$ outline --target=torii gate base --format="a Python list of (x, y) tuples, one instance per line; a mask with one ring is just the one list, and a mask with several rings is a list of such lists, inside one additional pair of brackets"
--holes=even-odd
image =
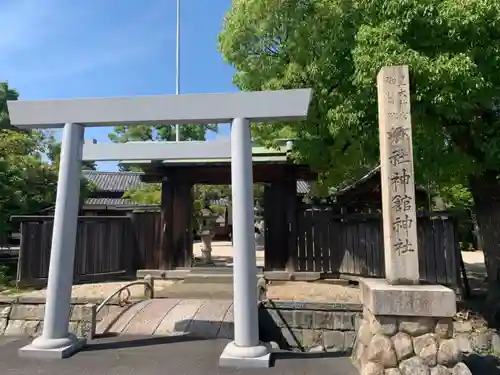
[(181, 159), (191, 152), (205, 158), (224, 158), (229, 150), (215, 143), (176, 143), (165, 146), (160, 143), (108, 145), (89, 145), (87, 152), (84, 146), (84, 126), (107, 126), (115, 124), (134, 125), (145, 124), (222, 123), (232, 121), (230, 154), (231, 162), (233, 207), (234, 277), (234, 342), (229, 343), (221, 355), (219, 365), (235, 367), (270, 367), (270, 351), (267, 345), (259, 342), (257, 296), (253, 220), (253, 196), (252, 151), (250, 128), (250, 120), (260, 122), (284, 120), (289, 121), (306, 119), (311, 95), (311, 89), (268, 92), (166, 96), (127, 98), (60, 100), (54, 101), (20, 101), (8, 102), (11, 124), (23, 129), (64, 127), (58, 183), (44, 322), (42, 335), (20, 351), (20, 355), (41, 358), (66, 358), (81, 348), (86, 343), (68, 333), (79, 198), (82, 154), (94, 152), (101, 157), (86, 157), (86, 160), (143, 160), (160, 159), (158, 153), (171, 153), (171, 159)]

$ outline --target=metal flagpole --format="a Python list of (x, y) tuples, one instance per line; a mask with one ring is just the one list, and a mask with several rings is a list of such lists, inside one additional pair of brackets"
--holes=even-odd
[[(176, 14), (177, 12), (176, 23), (176, 79), (176, 95), (180, 95), (180, 0), (177, 0), (177, 7)], [(175, 136), (176, 142), (180, 142), (180, 137), (179, 124), (175, 124)]]

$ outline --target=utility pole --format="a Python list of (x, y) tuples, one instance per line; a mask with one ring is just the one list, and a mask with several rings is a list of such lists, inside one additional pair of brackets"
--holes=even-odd
[[(180, 0), (177, 0), (176, 19), (176, 95), (180, 95)], [(180, 142), (180, 135), (179, 124), (175, 124), (175, 136), (176, 142)]]

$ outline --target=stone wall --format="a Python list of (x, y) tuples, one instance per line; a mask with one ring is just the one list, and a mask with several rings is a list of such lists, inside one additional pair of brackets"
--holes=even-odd
[(358, 304), (336, 304), (282, 301), (268, 301), (262, 303), (259, 311), (260, 339), (264, 342), (271, 342), (280, 349), (296, 351), (327, 351), (344, 352), (347, 356), (352, 349), (357, 329), (362, 318), (362, 307)]
[[(2, 297), (0, 300), (0, 335), (23, 336), (27, 335), (33, 337), (35, 337), (41, 334), (43, 326), (45, 303), (45, 299), (41, 298), (27, 298), (29, 297), (18, 298)], [(102, 320), (114, 306), (106, 306), (101, 310), (99, 314), (95, 315), (96, 301), (82, 300), (73, 300), (70, 312), (70, 332), (80, 337), (90, 337), (95, 330), (95, 324)]]
[(412, 374), (433, 375), (462, 375), (471, 374), (468, 368), (462, 361), (462, 352), (458, 342), (454, 337), (454, 326), (452, 318), (417, 317), (401, 316), (374, 316), (369, 309), (364, 308), (362, 321), (357, 336), (352, 358), (355, 365), (362, 375), (408, 375)]

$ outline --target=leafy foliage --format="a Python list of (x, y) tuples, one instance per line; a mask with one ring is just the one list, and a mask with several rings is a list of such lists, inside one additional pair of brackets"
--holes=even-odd
[[(49, 132), (45, 132), (45, 137), (44, 141), (45, 147), (45, 153), (53, 165), (58, 168), (60, 160), (61, 149), (62, 143), (56, 140), (53, 134)], [(82, 169), (87, 170), (96, 170), (97, 167), (95, 161), (83, 161), (82, 164)]]
[(473, 206), (473, 198), (468, 188), (459, 184), (454, 185), (450, 185), (446, 186), (440, 189), (440, 197), (442, 197), (447, 207), (450, 208), (464, 210), (471, 209)]
[[(10, 216), (14, 215), (35, 213), (51, 204), (54, 200), (57, 180), (57, 176), (53, 169), (42, 161), (43, 148), (40, 146), (43, 135), (39, 132), (26, 133), (2, 129), (0, 133), (0, 235), (4, 240), (11, 229)], [(17, 100), (18, 92), (10, 88), (6, 82), (0, 82), (0, 125), (6, 127), (10, 126), (6, 102), (8, 100)]]
[(161, 184), (148, 184), (140, 188), (130, 189), (125, 192), (123, 196), (124, 199), (129, 199), (137, 203), (147, 205), (159, 205), (161, 202)]
[[(114, 142), (121, 143), (132, 141), (150, 141), (154, 140), (169, 141), (175, 141), (175, 125), (158, 125), (154, 126), (148, 125), (140, 125), (138, 126), (116, 126), (113, 132), (109, 134), (109, 139)], [(180, 140), (205, 140), (206, 131), (217, 131), (217, 125), (209, 125), (187, 124), (179, 126)]]
[(455, 196), (457, 185), (470, 186), (485, 253), (490, 292), (497, 288), (500, 297), (500, 187), (498, 179), (500, 175), (500, 77), (498, 70), (500, 59), (500, 2), (478, 0), (234, 0), (218, 40), (223, 57), (237, 70), (234, 81), (241, 90), (281, 89), (311, 87), (315, 91), (308, 120), (297, 124), (277, 124), (273, 126), (253, 127), (254, 137), (270, 144), (284, 131), (297, 137), (294, 158), (308, 163), (319, 172), (321, 181), (330, 186), (352, 181), (379, 163), (376, 79), (378, 71), (385, 65), (410, 65), (410, 78), (415, 168), (417, 183), (434, 183), (438, 186), (448, 186), (451, 194)]
[[(52, 207), (55, 202), (60, 144), (48, 133), (38, 131), (24, 132), (2, 129), (0, 133), (0, 239), (4, 240), (13, 229), (9, 219), (13, 215), (24, 215), (37, 214), (43, 209)], [(6, 82), (0, 82), (0, 126), (6, 127), (10, 125), (7, 108), (6, 100), (17, 100), (18, 92), (10, 88)], [(81, 199), (85, 198), (92, 188), (89, 184), (82, 180), (82, 190)]]
[[(205, 201), (215, 201), (223, 199), (230, 199), (230, 187), (226, 186), (198, 185), (194, 188), (195, 211), (203, 207)], [(141, 204), (161, 204), (161, 184), (148, 184), (143, 187), (132, 189), (126, 192), (123, 197), (134, 201)]]
[(324, 178), (335, 184), (358, 176), (371, 166), (378, 164), (378, 129), (375, 78), (383, 65), (408, 64), (411, 70), (412, 104), (416, 167), (419, 179), (463, 182), (471, 174), (481, 174), (485, 169), (498, 167), (500, 160), (500, 137), (496, 110), (500, 96), (500, 76), (496, 73), (500, 54), (500, 4), (479, 0), (467, 0), (460, 2), (453, 0), (251, 0), (235, 2), (227, 17), (220, 38), (220, 48), (226, 60), (236, 68), (235, 82), (242, 90), (252, 90), (312, 87), (315, 93), (308, 122), (254, 128), (255, 136), (269, 142), (284, 129), (298, 137), (296, 158), (305, 160), (321, 171)]
[[(108, 135), (109, 139), (116, 143), (123, 143), (133, 141), (175, 141), (175, 125), (157, 125), (153, 126), (149, 125), (140, 125), (138, 126), (116, 126), (113, 132)], [(209, 125), (188, 124), (179, 126), (179, 132), (180, 140), (205, 140), (206, 132), (211, 131), (216, 132), (218, 129), (217, 125)], [(131, 170), (140, 171), (141, 167), (128, 164), (119, 164), (120, 170)]]
[(41, 157), (40, 142), (40, 133), (34, 132), (30, 134), (16, 132), (8, 130), (1, 130), (0, 136), (0, 232), (4, 234), (10, 230), (9, 219), (11, 215), (34, 214), (52, 205), (55, 200), (55, 196), (57, 184), (57, 172), (48, 164), (43, 162)]

